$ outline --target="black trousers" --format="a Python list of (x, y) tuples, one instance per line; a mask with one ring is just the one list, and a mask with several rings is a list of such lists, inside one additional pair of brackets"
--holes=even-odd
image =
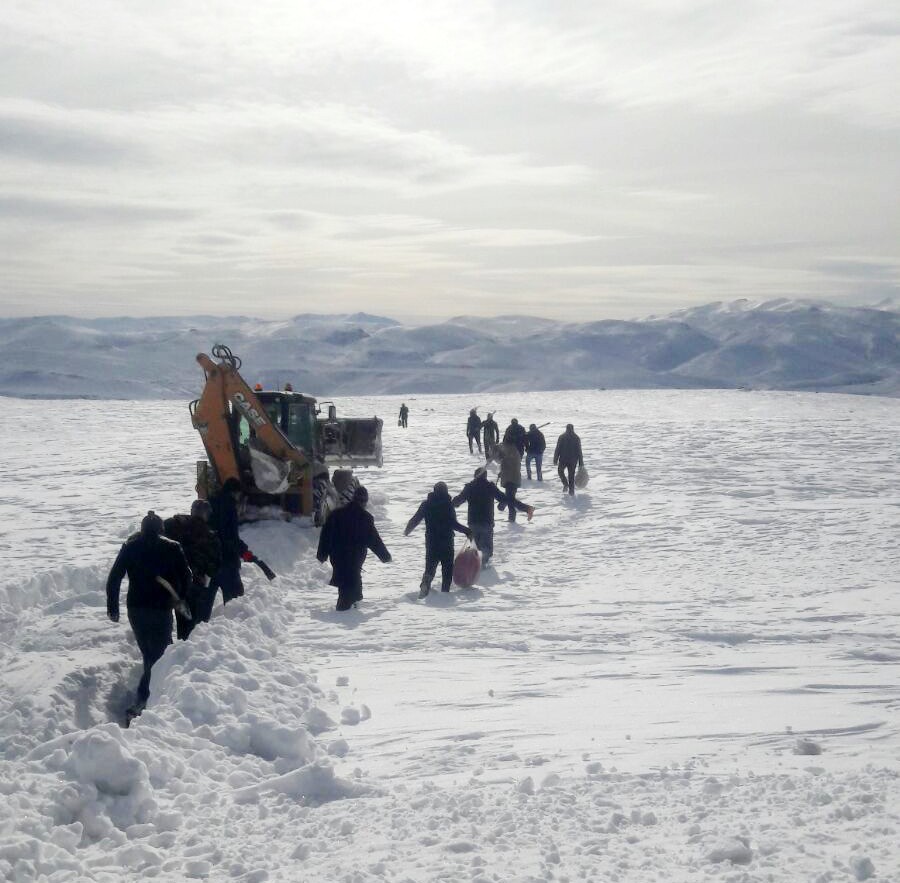
[[(573, 463), (564, 463), (560, 462), (558, 466), (558, 474), (563, 484), (570, 494), (574, 494), (574, 480), (577, 464)], [(569, 473), (567, 478), (565, 473)]]
[(149, 686), (152, 667), (164, 653), (167, 646), (172, 643), (173, 620), (171, 610), (145, 607), (128, 607), (128, 618), (142, 657), (144, 670), (137, 689), (137, 701), (144, 704), (149, 696)]
[(524, 512), (528, 510), (528, 506), (515, 498), (519, 486), (509, 483), (503, 485), (506, 495), (506, 506), (508, 509), (508, 521), (513, 522), (516, 520), (516, 510)]
[(223, 602), (227, 603), (244, 594), (244, 589), (240, 574), (240, 561), (222, 564), (218, 572), (209, 585), (214, 600), (216, 591), (222, 588)]
[(438, 564), (441, 564), (441, 591), (449, 591), (453, 576), (454, 546), (450, 546), (437, 549), (426, 548), (426, 560), (425, 569), (421, 583), (430, 587), (431, 583), (435, 576)]
[(474, 453), (473, 446), (473, 441), (477, 446), (480, 453), (482, 450), (481, 442), (479, 434), (468, 434), (468, 440), (470, 453)]
[(207, 586), (194, 582), (190, 587), (187, 594), (186, 602), (191, 613), (191, 619), (187, 620), (176, 611), (175, 613), (176, 633), (179, 640), (186, 640), (199, 622), (209, 622), (214, 604), (217, 590), (211, 583)]
[(345, 611), (350, 609), (354, 603), (362, 600), (363, 596), (361, 579), (344, 585), (338, 584), (338, 597), (336, 607), (336, 611)]

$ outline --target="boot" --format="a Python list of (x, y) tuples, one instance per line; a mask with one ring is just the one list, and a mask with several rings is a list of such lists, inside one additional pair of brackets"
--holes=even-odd
[(430, 591), (430, 581), (424, 575), (420, 584), (419, 599), (426, 598)]

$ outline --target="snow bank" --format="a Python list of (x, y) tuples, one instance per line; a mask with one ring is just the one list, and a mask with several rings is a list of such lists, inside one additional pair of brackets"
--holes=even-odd
[[(154, 668), (148, 709), (126, 730), (115, 720), (43, 739), (32, 733), (31, 748), (16, 765), (5, 766), (0, 774), (0, 879), (33, 880), (66, 872), (101, 881), (123, 869), (146, 876), (207, 877), (217, 863), (191, 844), (206, 841), (212, 854), (219, 834), (197, 840), (197, 832), (217, 831), (238, 824), (249, 806), (276, 795), (301, 807), (374, 795), (380, 790), (360, 780), (349, 781), (335, 774), (331, 758), (351, 751), (330, 733), (340, 710), (318, 685), (314, 674), (289, 639), (289, 627), (296, 612), (296, 593), (313, 576), (301, 570), (273, 585), (245, 573), (249, 592), (195, 630), (190, 641), (173, 644)], [(310, 554), (309, 532), (283, 523), (264, 528), (249, 528), (245, 535), (274, 566), (288, 571), (299, 554)], [(19, 727), (40, 714), (20, 703), (2, 710), (0, 726), (25, 741)], [(177, 861), (170, 858), (176, 842), (186, 851)], [(66, 577), (58, 572), (46, 585), (60, 586)], [(129, 694), (137, 671), (129, 671)]]

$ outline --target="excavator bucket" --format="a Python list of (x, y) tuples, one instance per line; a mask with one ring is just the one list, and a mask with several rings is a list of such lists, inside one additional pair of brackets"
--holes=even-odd
[(379, 418), (338, 418), (331, 415), (327, 418), (317, 419), (318, 446), (325, 463), (341, 467), (364, 466), (375, 466), (379, 467), (383, 466), (382, 445), (382, 433), (383, 421)]

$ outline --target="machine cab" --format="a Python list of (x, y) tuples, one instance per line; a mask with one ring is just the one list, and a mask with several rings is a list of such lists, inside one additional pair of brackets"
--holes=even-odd
[[(338, 418), (335, 405), (329, 401), (324, 415), (316, 399), (291, 390), (275, 391), (255, 390), (256, 395), (273, 424), (279, 428), (294, 446), (312, 457), (325, 463), (341, 466), (382, 466), (382, 449), (381, 436), (383, 421), (378, 418)], [(240, 429), (241, 443), (246, 441), (245, 434), (249, 437), (249, 425), (242, 419)]]

